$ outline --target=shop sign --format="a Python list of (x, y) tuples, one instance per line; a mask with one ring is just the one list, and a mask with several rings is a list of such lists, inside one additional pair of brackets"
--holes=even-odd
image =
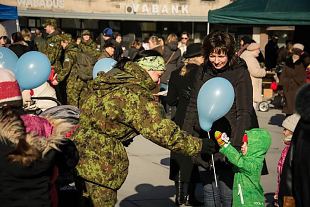
[(133, 14), (141, 13), (146, 14), (158, 15), (161, 14), (174, 14), (172, 15), (179, 14), (189, 14), (189, 6), (186, 4), (182, 5), (176, 4), (163, 5), (155, 4), (140, 4), (135, 3), (131, 4), (127, 4), (126, 7), (126, 13)]
[(32, 8), (43, 8), (47, 9), (60, 8), (64, 8), (64, 0), (17, 0), (17, 3), (19, 7)]

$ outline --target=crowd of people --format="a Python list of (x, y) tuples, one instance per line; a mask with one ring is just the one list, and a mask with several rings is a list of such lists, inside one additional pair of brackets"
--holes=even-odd
[[(239, 51), (234, 37), (227, 32), (215, 31), (207, 35), (200, 44), (191, 42), (189, 33), (184, 32), (179, 36), (173, 33), (168, 35), (166, 39), (155, 35), (149, 37), (145, 43), (136, 38), (127, 49), (122, 44), (122, 35), (109, 28), (103, 30), (100, 45), (92, 39), (90, 31), (83, 30), (80, 38), (74, 39), (71, 34), (65, 33), (60, 30), (55, 19), (48, 19), (43, 26), (47, 35), (44, 39), (41, 31), (36, 29), (34, 39), (28, 29), (13, 33), (9, 38), (4, 27), (0, 23), (0, 46), (9, 48), (19, 57), (29, 51), (35, 50), (44, 53), (52, 65), (50, 78), (42, 85), (37, 88), (21, 91), (13, 73), (0, 67), (0, 178), (6, 189), (0, 188), (0, 199), (7, 206), (80, 206), (113, 207), (117, 201), (117, 191), (127, 178), (129, 162), (125, 148), (140, 134), (147, 139), (171, 151), (169, 178), (175, 182), (175, 205), (180, 206), (265, 206), (263, 189), (260, 183), (261, 175), (268, 174), (265, 156), (271, 144), (271, 136), (269, 132), (259, 127), (256, 112), (258, 103), (262, 101), (262, 79), (268, 71), (275, 71), (280, 64), (282, 71), (277, 71), (279, 84), (283, 89), (286, 102), (282, 111), (288, 117), (283, 121), (285, 146), (278, 164), (278, 186), (275, 195), (275, 205), (285, 206), (292, 202), (299, 206), (308, 206), (309, 202), (307, 195), (309, 186), (302, 179), (308, 179), (307, 171), (293, 164), (302, 162), (308, 148), (309, 120), (308, 114), (309, 85), (306, 84), (310, 59), (302, 44), (288, 41), (285, 48), (277, 48), (277, 37), (273, 36), (265, 47), (265, 58), (261, 53), (259, 44), (247, 36), (242, 37)], [(216, 77), (224, 78), (230, 82), (234, 90), (235, 96), (233, 104), (227, 114), (214, 122), (210, 131), (206, 132), (199, 126), (199, 114), (197, 108), (197, 99), (199, 91), (206, 81)], [(92, 70), (95, 63), (106, 58), (114, 59), (116, 63), (111, 69), (99, 71), (93, 78)], [(29, 114), (29, 104), (36, 96), (51, 97), (61, 102), (61, 107), (49, 100), (39, 101), (35, 103), (40, 112)], [(196, 198), (196, 183), (203, 183), (203, 202)], [(64, 195), (63, 189), (76, 190), (74, 196)], [(293, 174), (293, 180), (287, 179)], [(61, 181), (66, 180), (65, 187)]]

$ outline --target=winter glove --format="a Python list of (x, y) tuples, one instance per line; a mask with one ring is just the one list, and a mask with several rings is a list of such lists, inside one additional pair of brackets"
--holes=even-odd
[(216, 131), (215, 134), (215, 138), (217, 142), (220, 147), (224, 147), (225, 144), (229, 144), (230, 143), (229, 138), (226, 133), (222, 133), (218, 131)]
[(201, 153), (205, 154), (209, 154), (210, 155), (216, 152), (216, 147), (215, 142), (211, 139), (203, 138), (205, 139), (202, 139), (203, 144), (202, 147)]

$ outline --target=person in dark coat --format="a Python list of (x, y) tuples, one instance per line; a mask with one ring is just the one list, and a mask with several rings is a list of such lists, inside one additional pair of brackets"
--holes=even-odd
[[(188, 123), (184, 113), (187, 109), (187, 106), (189, 102), (193, 83), (195, 80), (195, 74), (203, 69), (202, 66), (204, 60), (203, 56), (201, 52), (203, 46), (199, 43), (189, 44), (186, 51), (183, 56), (185, 59), (185, 66), (179, 69), (172, 72), (169, 83), (169, 88), (167, 96), (167, 104), (171, 106), (176, 106), (176, 111), (174, 119), (175, 123), (183, 130), (184, 125), (191, 124), (193, 123)], [(179, 153), (171, 152), (170, 163), (170, 174), (169, 178), (175, 182), (176, 192), (176, 197), (175, 202), (178, 206), (183, 204), (188, 205), (201, 205), (201, 202), (198, 201), (195, 196), (195, 188), (196, 184), (199, 180), (199, 174), (197, 165), (192, 162), (192, 157)]]
[(265, 65), (268, 70), (272, 70), (271, 69), (276, 67), (277, 61), (277, 57), (279, 48), (277, 44), (278, 42), (278, 37), (276, 36), (272, 36), (270, 40), (268, 42), (265, 47)]
[(301, 58), (301, 57), (303, 53), (303, 47), (302, 45), (297, 43), (293, 45), (292, 54), (291, 58), (287, 61), (280, 76), (280, 81), (279, 85), (283, 85), (283, 90), (284, 96), (286, 101), (282, 111), (284, 113), (288, 116), (294, 113), (295, 105), (295, 99), (297, 91), (302, 85), (306, 83), (306, 74), (305, 67)]
[(296, 206), (305, 207), (310, 205), (310, 196), (309, 198), (310, 190), (310, 162), (306, 159), (309, 155), (310, 147), (310, 94), (310, 84), (307, 84), (298, 91), (296, 98), (296, 109), (297, 113), (301, 116), (300, 120), (293, 135), (292, 141), (295, 148), (293, 154), (293, 194), (296, 202)]
[(31, 49), (29, 45), (25, 42), (21, 33), (22, 32), (16, 32), (12, 34), (12, 38), (13, 42), (9, 47), (9, 49), (10, 49), (16, 54), (18, 58), (21, 56), (25, 53), (31, 51)]
[[(200, 134), (200, 137), (208, 138), (208, 134), (199, 127), (197, 107), (197, 96), (202, 85), (209, 80), (215, 77), (221, 77), (227, 79), (232, 85), (234, 89), (235, 95), (234, 103), (229, 111), (224, 117), (213, 123), (210, 133), (214, 140), (213, 134), (216, 130), (221, 131), (225, 131), (231, 139), (231, 143), (235, 148), (240, 149), (242, 145), (242, 138), (246, 130), (258, 127), (258, 121), (252, 103), (253, 96), (252, 87), (250, 76), (245, 62), (237, 57), (235, 51), (235, 40), (230, 34), (220, 31), (216, 31), (205, 37), (203, 44), (203, 51), (205, 58), (204, 69), (197, 74), (191, 95), (190, 101), (186, 115), (194, 125), (187, 125), (184, 130)], [(205, 206), (221, 206), (221, 202), (224, 207), (232, 205), (232, 190), (234, 174), (231, 164), (222, 156), (217, 152), (214, 156), (218, 187), (215, 187), (215, 182), (212, 168), (208, 165), (204, 165), (200, 168), (204, 185), (204, 200)], [(205, 162), (210, 163), (211, 157), (202, 155)]]
[(53, 190), (55, 186), (53, 179), (57, 176), (54, 172), (62, 141), (64, 141), (65, 135), (70, 130), (73, 125), (63, 120), (50, 119), (25, 113), (22, 108), (22, 99), (19, 86), (14, 75), (11, 71), (4, 69), (0, 69), (0, 181), (1, 185), (0, 192), (0, 196), (1, 206), (10, 207), (24, 206), (25, 207), (57, 207), (57, 195)]
[[(166, 41), (166, 45), (164, 46), (163, 57), (165, 61), (165, 64), (166, 70), (163, 74), (160, 79), (160, 91), (164, 91), (168, 90), (168, 83), (170, 78), (171, 72), (172, 72), (182, 67), (182, 60), (181, 51), (178, 47), (178, 39), (177, 35), (172, 33), (173, 34), (169, 34)], [(169, 107), (166, 102), (166, 97), (161, 95), (160, 100), (165, 109), (167, 113), (168, 118), (172, 118), (174, 115), (173, 108)]]
[(280, 206), (282, 206), (294, 203), (291, 206), (305, 207), (310, 206), (310, 199), (309, 195), (310, 191), (310, 162), (306, 159), (309, 155), (310, 147), (310, 107), (309, 103), (310, 97), (310, 84), (306, 84), (299, 89), (296, 96), (295, 105), (296, 113), (300, 115), (300, 119), (296, 127), (292, 137), (291, 145), (288, 152), (284, 162), (283, 168), (280, 180), (279, 194), (278, 201)]

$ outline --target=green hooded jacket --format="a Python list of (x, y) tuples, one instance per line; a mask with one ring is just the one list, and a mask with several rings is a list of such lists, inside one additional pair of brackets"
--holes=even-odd
[(260, 183), (261, 171), (262, 171), (263, 163), (264, 158), (271, 144), (271, 136), (269, 132), (264, 129), (256, 128), (245, 132), (248, 137), (248, 147), (246, 155), (243, 155), (239, 152), (230, 144), (220, 149), (220, 152), (225, 155), (228, 159), (235, 167), (235, 172), (233, 190), (233, 206), (236, 207), (244, 206), (246, 207), (261, 206), (265, 206), (265, 201), (263, 189)]
[(128, 167), (129, 163), (125, 148), (122, 143), (132, 139), (139, 134), (157, 144), (172, 151), (182, 152), (188, 155), (196, 155), (202, 150), (202, 141), (198, 138), (188, 135), (177, 126), (173, 121), (164, 118), (163, 109), (162, 105), (155, 101), (151, 91), (156, 85), (147, 72), (135, 63), (127, 62), (123, 70), (113, 69), (107, 73), (99, 73), (97, 78), (89, 83), (90, 92), (81, 108), (80, 127), (73, 136), (75, 142), (80, 153), (80, 161), (77, 167), (80, 175), (87, 180), (102, 186), (117, 190), (121, 187), (128, 173)]

